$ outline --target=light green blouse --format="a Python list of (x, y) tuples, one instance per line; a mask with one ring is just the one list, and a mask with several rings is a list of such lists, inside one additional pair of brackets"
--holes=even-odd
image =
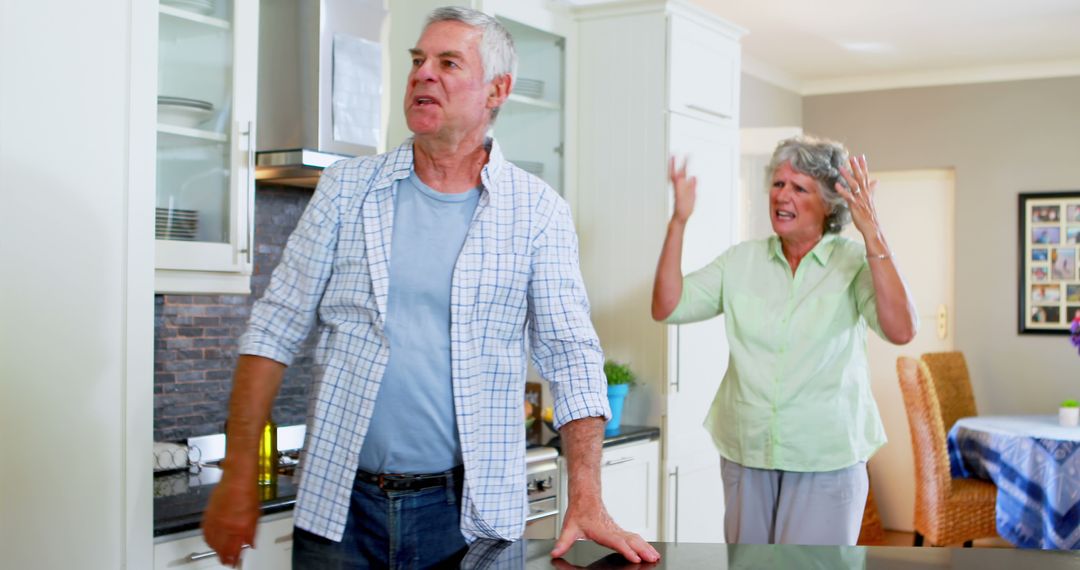
[(665, 322), (676, 324), (701, 321), (723, 313), (730, 351), (729, 365), (704, 424), (723, 457), (746, 467), (792, 471), (829, 471), (848, 467), (867, 459), (887, 441), (870, 385), (867, 361), (867, 325), (882, 336), (876, 313), (876, 296), (863, 244), (828, 233), (801, 262), (794, 276), (782, 252), (779, 237), (741, 243), (727, 250), (709, 265), (685, 277), (680, 302)]

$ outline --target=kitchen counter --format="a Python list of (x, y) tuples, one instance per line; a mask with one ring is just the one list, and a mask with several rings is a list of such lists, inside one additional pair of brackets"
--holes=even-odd
[(655, 565), (637, 565), (629, 563), (620, 555), (589, 541), (578, 541), (561, 560), (552, 561), (548, 555), (555, 542), (533, 540), (508, 543), (476, 541), (460, 567), (478, 570), (607, 568), (676, 568), (680, 569), (725, 568), (734, 570), (765, 569), (891, 570), (950, 569), (993, 570), (997, 569), (1034, 568), (1041, 570), (1080, 569), (1080, 553), (1068, 551), (1048, 551), (1005, 548), (975, 548), (857, 547), (777, 545), (750, 545), (653, 543), (663, 558)]
[[(212, 492), (220, 478), (221, 470), (215, 467), (204, 467), (178, 473), (163, 475), (156, 475), (154, 479), (154, 520), (153, 537), (169, 535), (199, 528), (202, 516)], [(262, 500), (262, 514), (267, 515), (292, 509), (295, 503), (297, 490), (296, 482), (291, 476), (279, 475), (276, 485), (260, 486), (259, 490)]]
[[(606, 448), (637, 441), (657, 439), (660, 437), (660, 428), (658, 427), (628, 425), (622, 424), (618, 433), (611, 435), (605, 435), (603, 442), (603, 447)], [(556, 448), (562, 455), (561, 442), (560, 436), (556, 436), (549, 441), (547, 445)]]
[[(214, 488), (221, 475), (221, 470), (215, 467), (204, 467), (173, 474), (154, 476), (154, 522), (153, 535), (157, 537), (174, 534), (199, 528), (202, 516)], [(296, 500), (297, 482), (291, 476), (279, 475), (277, 485), (260, 487), (260, 491), (263, 495), (262, 514), (266, 515), (293, 509)], [(603, 444), (605, 448), (631, 442), (660, 438), (660, 429), (656, 427), (622, 425), (619, 433), (605, 437)], [(559, 439), (556, 435), (548, 444), (561, 452)]]

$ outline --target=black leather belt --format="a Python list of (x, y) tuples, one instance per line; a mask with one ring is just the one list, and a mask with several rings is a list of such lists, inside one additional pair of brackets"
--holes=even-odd
[(433, 487), (444, 486), (452, 480), (460, 480), (463, 474), (463, 466), (459, 466), (445, 472), (428, 474), (398, 474), (390, 473), (376, 474), (361, 470), (357, 470), (357, 477), (364, 482), (376, 485), (381, 489), (387, 491), (414, 491)]

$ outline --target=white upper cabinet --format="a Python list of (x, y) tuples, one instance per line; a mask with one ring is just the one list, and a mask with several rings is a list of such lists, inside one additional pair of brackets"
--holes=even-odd
[(513, 37), (518, 57), (518, 68), (514, 86), (494, 125), (494, 133), (506, 158), (525, 170), (537, 175), (565, 197), (570, 198), (572, 194), (573, 125), (571, 103), (567, 95), (571, 91), (574, 30), (573, 20), (565, 8), (549, 2), (523, 2), (519, 0), (476, 0), (474, 7), (493, 15), (506, 27)]
[(493, 128), (506, 158), (525, 170), (543, 179), (561, 193), (563, 186), (564, 125), (563, 94), (565, 52), (565, 39), (558, 35), (499, 16), (499, 20), (512, 34), (519, 59), (518, 72), (511, 94), (502, 108)]
[(257, 72), (258, 0), (162, 0), (159, 6), (157, 95), (157, 123), (155, 237), (155, 291), (177, 293), (248, 293), (253, 251), (254, 179), (253, 175)]
[(739, 44), (731, 40), (737, 36), (731, 28), (716, 22), (709, 24), (678, 14), (673, 14), (669, 20), (669, 51), (670, 63), (669, 103), (671, 111), (716, 121), (724, 121), (734, 125), (738, 115), (740, 59)]

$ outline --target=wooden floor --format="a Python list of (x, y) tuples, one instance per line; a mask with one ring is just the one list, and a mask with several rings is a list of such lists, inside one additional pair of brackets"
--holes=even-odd
[[(912, 546), (914, 542), (914, 534), (911, 532), (884, 530), (885, 534), (884, 545), (891, 546)], [(974, 541), (974, 547), (999, 548), (1013, 548), (1014, 545), (999, 537), (998, 538), (982, 539)]]

